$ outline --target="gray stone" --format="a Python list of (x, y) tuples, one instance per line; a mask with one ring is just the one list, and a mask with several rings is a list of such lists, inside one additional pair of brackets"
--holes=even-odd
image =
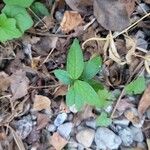
[(149, 120), (150, 118), (150, 108), (146, 111), (146, 115)]
[(32, 129), (33, 123), (32, 119), (30, 115), (29, 115), (27, 116), (26, 116), (21, 119), (17, 121), (15, 125), (16, 125), (16, 131), (19, 136), (23, 139), (24, 139), (31, 133)]
[(120, 119), (114, 119), (113, 122), (114, 124), (122, 126), (126, 126), (127, 127), (129, 125), (130, 121), (126, 119), (118, 120)]
[(125, 146), (130, 146), (133, 142), (133, 135), (131, 129), (127, 127), (127, 128), (122, 129), (119, 131), (119, 135), (122, 140), (122, 145)]
[(61, 21), (63, 17), (63, 15), (60, 11), (56, 11), (55, 16), (55, 17), (58, 22), (62, 22)]
[(81, 144), (86, 148), (90, 147), (94, 139), (95, 133), (95, 131), (94, 130), (89, 128), (86, 128), (82, 130), (77, 133), (76, 137), (77, 141)]
[(144, 138), (141, 128), (137, 128), (133, 126), (130, 127), (130, 128), (133, 135), (133, 140), (137, 142), (143, 142)]
[(58, 115), (54, 121), (54, 125), (57, 126), (59, 126), (64, 123), (67, 118), (67, 114), (66, 113), (62, 113)]
[(48, 124), (50, 125), (47, 125), (46, 129), (50, 132), (52, 132), (56, 131), (56, 126), (52, 124)]
[(104, 149), (102, 150), (111, 149), (118, 149), (121, 144), (121, 142), (122, 142), (120, 137), (118, 136), (112, 131), (107, 128), (103, 127), (99, 127), (96, 132), (95, 137), (95, 142), (97, 146), (98, 149)]
[(68, 143), (67, 147), (69, 147), (67, 148), (72, 150), (72, 148), (77, 148), (78, 147), (78, 143), (72, 138), (71, 138)]
[[(143, 13), (148, 12), (150, 9), (147, 4), (143, 3), (140, 3), (137, 8), (137, 12), (140, 14), (145, 14)], [(145, 11), (146, 12), (144, 12), (144, 11)]]
[(89, 120), (91, 121), (87, 121), (85, 122), (86, 126), (90, 127), (91, 128), (96, 129), (96, 120)]
[(57, 130), (60, 135), (68, 140), (70, 137), (71, 132), (74, 125), (72, 124), (74, 123), (68, 122), (67, 123), (60, 125)]
[(137, 40), (137, 47), (138, 47), (142, 48), (146, 50), (148, 46), (148, 42), (144, 39), (140, 38), (138, 39)]

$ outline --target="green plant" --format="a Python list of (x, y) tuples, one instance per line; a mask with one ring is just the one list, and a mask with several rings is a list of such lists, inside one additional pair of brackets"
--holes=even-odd
[[(26, 30), (33, 26), (33, 21), (27, 10), (31, 5), (33, 2), (33, 5), (36, 5), (36, 9), (40, 9), (44, 10), (44, 6), (42, 4), (38, 3), (34, 4), (34, 0), (3, 0), (5, 4), (4, 8), (0, 11), (2, 12), (0, 15), (0, 42), (4, 42), (8, 40), (15, 39), (13, 38), (18, 38), (22, 36)], [(46, 7), (45, 8), (46, 10)]]
[(98, 95), (96, 91), (97, 89), (102, 88), (102, 85), (92, 79), (99, 71), (102, 63), (102, 59), (98, 56), (93, 57), (93, 58), (86, 62), (83, 61), (83, 54), (78, 40), (76, 39), (75, 39), (69, 50), (67, 58), (67, 67), (66, 71), (59, 69), (54, 71), (55, 76), (64, 84), (67, 84), (68, 86), (68, 91), (66, 95), (66, 104), (69, 106), (76, 105), (74, 106), (78, 109), (76, 110), (81, 110), (82, 106), (86, 104), (87, 104), (99, 107), (101, 106), (101, 103)]
[(146, 82), (144, 77), (142, 76), (138, 77), (138, 78), (127, 85), (125, 87), (126, 94), (131, 95), (136, 94), (140, 94), (145, 90), (146, 86)]

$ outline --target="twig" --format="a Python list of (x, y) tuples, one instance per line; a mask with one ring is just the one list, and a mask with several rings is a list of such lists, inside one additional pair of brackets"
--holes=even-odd
[(34, 11), (30, 8), (27, 9), (39, 20), (39, 21), (43, 23), (46, 28), (48, 29), (47, 25), (45, 23)]
[(46, 61), (47, 63), (47, 61), (55, 49), (54, 47), (49, 53), (45, 59), (41, 64), (40, 66), (42, 66)]
[(29, 86), (28, 90), (29, 89), (38, 89), (51, 88), (55, 88), (61, 85), (62, 84), (55, 84), (57, 85), (53, 85), (41, 86), (33, 87), (35, 86)]

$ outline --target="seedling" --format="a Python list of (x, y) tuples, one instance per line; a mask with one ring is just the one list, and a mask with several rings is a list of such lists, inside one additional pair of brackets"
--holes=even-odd
[(101, 104), (98, 94), (96, 92), (93, 87), (95, 87), (95, 89), (102, 87), (101, 84), (97, 84), (97, 82), (91, 79), (99, 72), (102, 64), (102, 59), (98, 56), (93, 57), (93, 58), (86, 62), (83, 61), (83, 54), (78, 40), (76, 39), (75, 39), (69, 50), (67, 58), (67, 67), (66, 71), (62, 70), (59, 69), (54, 71), (55, 76), (64, 84), (67, 84), (68, 86), (68, 91), (66, 95), (66, 104), (69, 106), (75, 105), (78, 111), (79, 109), (80, 111), (83, 106), (83, 105), (88, 104), (94, 106), (100, 106)]

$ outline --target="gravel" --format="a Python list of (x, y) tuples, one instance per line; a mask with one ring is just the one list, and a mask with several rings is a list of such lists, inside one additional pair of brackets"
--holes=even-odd
[(122, 140), (122, 145), (125, 146), (131, 146), (131, 145), (133, 142), (133, 136), (132, 132), (130, 128), (126, 127), (127, 128), (124, 128), (119, 131), (119, 135)]
[(105, 150), (108, 149), (118, 149), (121, 144), (121, 142), (122, 142), (120, 137), (118, 136), (112, 131), (107, 128), (103, 127), (99, 127), (96, 131), (95, 138), (95, 142), (97, 146), (97, 148)]
[(72, 124), (74, 123), (68, 122), (67, 123), (60, 125), (57, 130), (60, 135), (68, 140), (70, 137), (70, 135), (72, 131), (74, 125)]
[(17, 121), (15, 125), (16, 125), (16, 131), (19, 136), (23, 139), (24, 139), (31, 133), (33, 125), (32, 117), (29, 115), (24, 117), (23, 118), (18, 121)]
[(65, 122), (67, 118), (67, 114), (66, 113), (62, 113), (58, 115), (54, 121), (54, 125), (58, 127), (59, 126)]
[(95, 131), (94, 130), (89, 128), (86, 128), (82, 130), (77, 133), (76, 137), (77, 141), (81, 144), (86, 148), (90, 147), (94, 139), (95, 133)]
[(144, 138), (141, 128), (137, 128), (133, 126), (130, 127), (133, 137), (133, 140), (137, 142), (143, 142)]

